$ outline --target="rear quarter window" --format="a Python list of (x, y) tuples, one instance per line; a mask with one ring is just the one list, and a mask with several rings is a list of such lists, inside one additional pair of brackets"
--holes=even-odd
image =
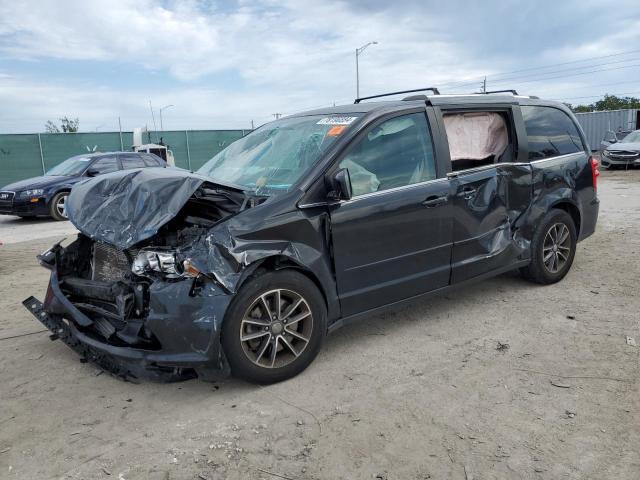
[(529, 160), (536, 160), (578, 152), (586, 150), (574, 121), (564, 112), (557, 108), (541, 106), (520, 106), (523, 117), (527, 134), (529, 155)]

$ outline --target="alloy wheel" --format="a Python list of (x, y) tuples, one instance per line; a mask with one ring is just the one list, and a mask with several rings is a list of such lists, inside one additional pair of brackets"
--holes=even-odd
[(551, 273), (557, 273), (566, 265), (569, 260), (571, 251), (571, 238), (569, 228), (563, 223), (555, 223), (550, 227), (545, 236), (543, 244), (543, 262), (547, 270)]
[(56, 210), (59, 215), (65, 218), (68, 218), (66, 210), (66, 201), (68, 197), (68, 195), (62, 195), (58, 200), (55, 205)]
[(313, 317), (309, 304), (302, 295), (287, 289), (275, 289), (262, 294), (254, 300), (243, 316), (240, 328), (240, 340), (244, 353), (251, 362), (260, 367), (267, 368), (278, 368), (288, 365), (301, 355), (310, 343), (313, 326)]

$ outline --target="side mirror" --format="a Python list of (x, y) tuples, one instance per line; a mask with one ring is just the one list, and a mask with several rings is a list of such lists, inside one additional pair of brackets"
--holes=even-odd
[(86, 173), (87, 176), (90, 177), (94, 177), (100, 174), (100, 171), (97, 169), (93, 168), (89, 168)]
[(352, 190), (349, 172), (347, 168), (342, 168), (335, 173), (333, 177), (333, 191), (329, 195), (330, 198), (334, 200), (350, 200), (352, 197)]

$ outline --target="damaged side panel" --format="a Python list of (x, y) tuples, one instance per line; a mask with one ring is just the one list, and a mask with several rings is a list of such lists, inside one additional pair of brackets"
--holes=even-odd
[(454, 189), (454, 218), (451, 284), (467, 280), (490, 271), (528, 258), (530, 236), (523, 236), (521, 230), (531, 205), (533, 183), (532, 168), (530, 164), (517, 164), (501, 164), (460, 174), (453, 179)]
[[(200, 270), (209, 273), (228, 293), (235, 293), (249, 276), (265, 262), (271, 262), (271, 266), (275, 268), (286, 266), (297, 268), (303, 271), (318, 284), (327, 302), (329, 319), (336, 318), (339, 313), (327, 240), (328, 216), (323, 212), (312, 213), (297, 209), (269, 215), (268, 220), (264, 220), (264, 209), (250, 209), (212, 229), (200, 237), (182, 252), (182, 256), (189, 257)], [(277, 210), (278, 206), (274, 205), (270, 210)], [(284, 201), (277, 203), (288, 204)]]

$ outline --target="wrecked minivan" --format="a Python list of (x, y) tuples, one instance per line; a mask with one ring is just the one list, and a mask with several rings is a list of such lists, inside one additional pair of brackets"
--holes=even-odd
[(144, 169), (115, 172), (76, 184), (68, 200), (69, 218), (81, 233), (68, 246), (56, 245), (37, 258), (52, 273), (43, 304), (31, 296), (23, 304), (57, 337), (89, 361), (126, 380), (149, 378), (166, 381), (195, 377), (215, 380), (231, 375), (262, 383), (281, 381), (303, 371), (317, 355), (327, 333), (353, 320), (368, 318), (386, 308), (518, 268), (526, 278), (545, 285), (560, 281), (567, 273), (574, 259), (576, 243), (594, 233), (599, 203), (596, 192), (597, 166), (574, 115), (562, 104), (514, 94), (439, 95), (436, 89), (432, 95), (413, 95), (402, 100), (363, 102), (302, 113), (264, 125), (220, 152), (195, 173), (166, 169)]

